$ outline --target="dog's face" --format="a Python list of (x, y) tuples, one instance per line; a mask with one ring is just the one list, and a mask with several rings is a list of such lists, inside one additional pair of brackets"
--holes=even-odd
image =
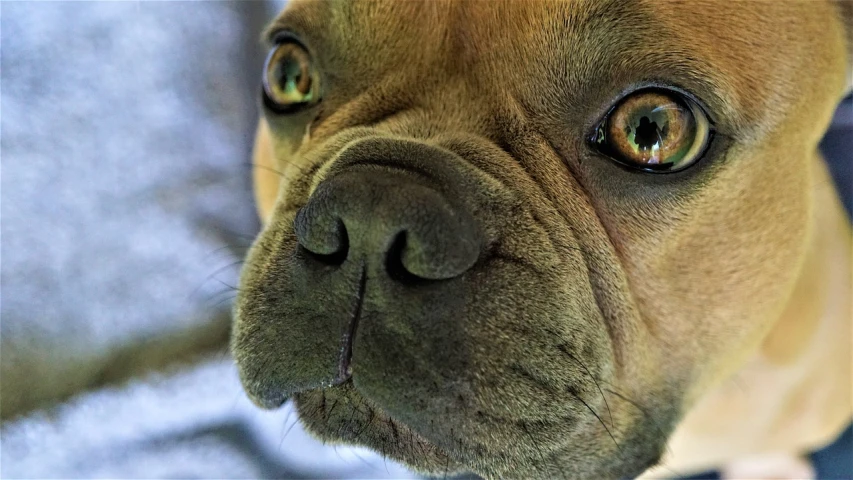
[(247, 258), (236, 308), (233, 348), (246, 390), (257, 404), (273, 408), (292, 397), (307, 429), (327, 441), (364, 444), (420, 470), (439, 474), (468, 471), (487, 476), (614, 478), (639, 474), (657, 461), (676, 422), (703, 390), (749, 355), (786, 303), (808, 238), (815, 148), (844, 84), (844, 41), (836, 4), (816, 2), (443, 1), (294, 1), (270, 28), (273, 50), (265, 69), (263, 145), (268, 163), (256, 170), (264, 228)]

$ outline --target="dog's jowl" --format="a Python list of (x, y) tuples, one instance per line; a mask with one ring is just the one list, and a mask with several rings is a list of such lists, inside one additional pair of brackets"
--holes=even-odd
[(843, 2), (607, 1), (392, 0), (292, 1), (266, 32), (271, 50), (261, 77), (262, 119), (255, 148), (255, 196), (265, 225), (248, 256), (236, 305), (232, 347), (246, 392), (260, 407), (275, 408), (292, 399), (307, 430), (327, 442), (366, 445), (425, 474), (471, 473), (490, 478), (616, 478), (678, 474), (718, 467), (727, 475), (783, 476), (812, 474), (802, 455), (833, 440), (851, 420), (851, 232), (816, 147), (850, 79), (851, 4)]

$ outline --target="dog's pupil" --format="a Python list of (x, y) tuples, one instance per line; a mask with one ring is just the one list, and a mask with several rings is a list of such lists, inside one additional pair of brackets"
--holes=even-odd
[(280, 83), (282, 88), (286, 90), (292, 89), (294, 85), (298, 83), (298, 78), (299, 74), (298, 65), (294, 61), (290, 61), (285, 63), (282, 69), (280, 79)]
[(634, 140), (640, 150), (648, 150), (658, 143), (662, 135), (662, 130), (658, 125), (656, 121), (652, 121), (646, 116), (640, 117), (639, 125), (636, 127)]

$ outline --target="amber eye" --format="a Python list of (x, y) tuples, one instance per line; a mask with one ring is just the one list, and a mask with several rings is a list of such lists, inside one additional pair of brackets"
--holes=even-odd
[(319, 85), (318, 76), (307, 50), (301, 45), (294, 41), (287, 41), (276, 46), (270, 53), (266, 60), (263, 82), (265, 101), (269, 107), (280, 113), (287, 113), (315, 103), (319, 100)]
[(594, 146), (602, 153), (627, 166), (650, 172), (674, 172), (688, 167), (700, 159), (707, 148), (713, 133), (709, 120), (702, 109), (691, 99), (677, 92), (659, 89), (648, 89), (628, 95), (604, 118), (591, 138)]

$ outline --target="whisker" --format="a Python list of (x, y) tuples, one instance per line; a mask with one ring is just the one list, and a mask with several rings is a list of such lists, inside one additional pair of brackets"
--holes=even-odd
[(209, 257), (214, 255), (222, 251), (229, 250), (233, 250), (242, 249), (247, 250), (251, 248), (251, 243), (246, 245), (226, 245), (215, 249), (206, 254), (202, 258), (202, 260), (206, 260)]
[(610, 430), (597, 413), (578, 395), (571, 391), (568, 392), (573, 396), (587, 408), (598, 420), (612, 440), (617, 447), (617, 449), (621, 451), (621, 447), (615, 439)]
[(229, 264), (219, 268), (212, 273), (197, 287), (192, 291), (188, 298), (194, 298), (207, 283), (217, 275), (226, 269), (231, 268), (237, 265), (244, 263), (244, 260), (241, 259)]
[(216, 229), (218, 231), (229, 235), (233, 237), (242, 239), (246, 239), (250, 241), (251, 244), (257, 238), (257, 233), (251, 235), (238, 232), (222, 226), (217, 226)]
[(237, 295), (233, 295), (218, 302), (210, 308), (216, 308), (227, 302), (235, 300), (237, 297)]
[(339, 460), (345, 462), (347, 461), (340, 453), (338, 449), (339, 447), (339, 445), (332, 445), (334, 451)]
[[(292, 180), (292, 177), (288, 177), (285, 173), (281, 171), (271, 167), (253, 162), (247, 162), (243, 163), (254, 168), (259, 168), (268, 171), (277, 175), (284, 180)], [(291, 167), (296, 169), (298, 174), (307, 174), (312, 170), (309, 168), (305, 168), (301, 166), (291, 162), (287, 162), (287, 165)]]
[[(219, 291), (210, 295), (203, 300), (207, 303), (209, 303), (222, 300), (226, 297), (230, 296), (234, 296), (234, 291), (226, 288)], [(212, 304), (211, 308), (215, 307), (218, 304)]]
[(221, 352), (217, 354), (216, 359), (217, 362), (224, 362), (230, 355), (230, 350), (227, 346), (221, 350)]
[(369, 462), (356, 451), (352, 449), (351, 453), (366, 466), (371, 470), (375, 471), (379, 471), (376, 465)]
[[(614, 390), (607, 388), (605, 390), (626, 402), (634, 407), (642, 413), (647, 418), (652, 422), (652, 424), (661, 436), (668, 437), (660, 426), (653, 417), (647, 412), (645, 408), (641, 407), (638, 403), (624, 395)], [(663, 468), (665, 468), (678, 477), (684, 477), (685, 475), (666, 465), (660, 464)], [(668, 453), (672, 454), (672, 450), (667, 443), (665, 448)]]
[(338, 403), (338, 399), (334, 399), (336, 400), (332, 403), (332, 406), (327, 410), (329, 411), (325, 412), (327, 420), (332, 418), (331, 417), (331, 416), (335, 409)]
[(243, 264), (246, 261), (243, 259), (241, 259), (219, 268), (212, 273), (206, 278), (205, 282), (207, 282), (226, 269), (235, 267), (235, 266)]
[(233, 291), (240, 291), (242, 290), (225, 282), (217, 278), (212, 279), (218, 282), (224, 286), (229, 288)]
[(529, 431), (526, 424), (522, 422), (520, 425), (525, 434), (527, 435), (538, 454), (542, 463), (544, 469), (546, 465), (547, 463), (543, 454), (540, 447), (533, 436)]
[(289, 409), (287, 415), (282, 423), (280, 432), (281, 438), (278, 448), (280, 452), (286, 435), (286, 427), (288, 423), (293, 415), (295, 409)]
[(279, 451), (283, 445), (284, 441), (289, 434), (299, 421), (298, 416), (297, 416), (293, 421), (286, 431), (281, 441), (279, 447)]
[(559, 347), (559, 349), (570, 358), (581, 366), (589, 377), (590, 377), (598, 390), (606, 406), (611, 423), (611, 425), (614, 425), (612, 414), (612, 412), (598, 380), (585, 365), (566, 348), (564, 344)]
[(663, 430), (660, 426), (648, 412), (648, 411), (637, 403), (637, 402), (618, 392), (609, 388), (604, 389), (614, 395), (633, 406), (651, 420), (653, 424), (658, 431), (661, 435), (666, 436), (665, 432)]
[(273, 168), (260, 164), (253, 162), (244, 162), (244, 165), (251, 166), (254, 168), (260, 168), (269, 171), (278, 175), (283, 178), (286, 178), (286, 175), (282, 172)]

